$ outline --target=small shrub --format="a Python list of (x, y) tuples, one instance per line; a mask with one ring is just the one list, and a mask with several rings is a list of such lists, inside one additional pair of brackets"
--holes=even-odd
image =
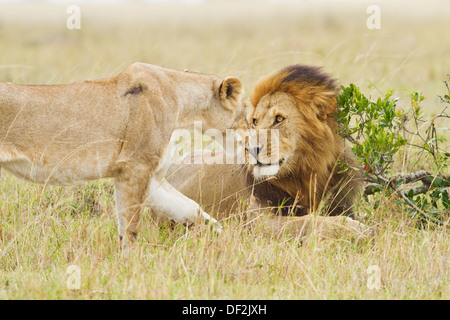
[[(444, 136), (438, 136), (439, 130), (450, 130), (448, 127), (436, 128), (435, 121), (440, 118), (446, 119), (450, 118), (447, 112), (450, 105), (450, 88), (448, 80), (444, 82), (448, 92), (440, 97), (443, 104), (443, 110), (437, 115), (430, 119), (424, 119), (421, 103), (425, 98), (418, 92), (411, 94), (411, 104), (407, 110), (400, 109), (397, 104), (398, 99), (393, 97), (393, 93), (390, 89), (384, 96), (374, 101), (364, 95), (356, 85), (351, 84), (347, 87), (342, 87), (342, 91), (338, 98), (339, 107), (337, 115), (341, 135), (352, 143), (352, 150), (362, 165), (367, 183), (364, 195), (369, 195), (379, 192), (390, 194), (395, 193), (399, 196), (400, 201), (408, 206), (408, 210), (414, 216), (420, 217), (419, 221), (428, 220), (442, 225), (448, 216), (450, 205), (449, 195), (450, 177), (444, 174), (448, 169), (450, 154), (448, 150), (441, 148), (441, 143), (446, 141)], [(404, 151), (405, 146), (417, 149), (422, 163), (427, 162), (432, 163), (430, 171), (419, 170), (401, 175), (395, 175), (393, 171), (400, 151)]]

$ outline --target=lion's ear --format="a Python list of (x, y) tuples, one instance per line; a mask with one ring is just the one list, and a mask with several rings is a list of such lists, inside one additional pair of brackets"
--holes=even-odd
[(240, 102), (242, 94), (242, 85), (239, 79), (232, 77), (226, 77), (222, 82), (219, 87), (219, 96), (223, 104), (228, 108), (233, 109), (236, 105), (236, 104)]
[(320, 120), (324, 121), (327, 119), (328, 115), (334, 112), (337, 106), (336, 92), (324, 92), (317, 95), (313, 98), (313, 103), (318, 110), (316, 111), (318, 112), (317, 116)]

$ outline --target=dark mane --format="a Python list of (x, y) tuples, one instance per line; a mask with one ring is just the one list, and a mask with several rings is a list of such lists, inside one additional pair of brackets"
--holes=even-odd
[(325, 89), (330, 90), (340, 90), (336, 83), (336, 80), (329, 75), (322, 72), (322, 68), (314, 66), (300, 65), (292, 65), (285, 68), (285, 71), (288, 75), (283, 79), (282, 84), (287, 83), (293, 83), (298, 84), (303, 82), (311, 86), (318, 86)]
[(326, 92), (337, 94), (339, 91), (339, 87), (336, 80), (331, 76), (323, 72), (321, 67), (311, 66), (297, 64), (295, 65), (291, 65), (284, 68), (260, 79), (254, 87), (251, 102), (255, 107), (263, 96), (279, 91), (289, 93), (295, 96), (309, 96)]

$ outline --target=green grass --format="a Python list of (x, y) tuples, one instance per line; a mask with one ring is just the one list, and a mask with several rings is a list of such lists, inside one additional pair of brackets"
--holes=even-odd
[[(307, 298), (360, 299), (383, 298), (406, 299), (444, 299), (449, 297), (448, 255), (450, 244), (447, 230), (421, 230), (412, 227), (405, 217), (385, 216), (378, 212), (379, 221), (369, 221), (377, 230), (376, 236), (370, 240), (340, 239), (319, 240), (313, 235), (306, 239), (291, 237), (273, 238), (262, 233), (257, 227), (249, 231), (238, 218), (225, 221), (225, 231), (218, 237), (199, 226), (187, 233), (183, 227), (158, 227), (146, 216), (143, 223), (138, 245), (127, 259), (119, 253), (114, 215), (107, 210), (94, 214), (88, 210), (74, 214), (71, 196), (76, 190), (65, 192), (52, 192), (45, 205), (40, 203), (41, 188), (22, 186), (8, 175), (6, 184), (13, 190), (8, 194), (15, 194), (14, 185), (19, 185), (23, 191), (13, 199), (2, 201), (0, 299), (79, 299), (300, 299)], [(81, 269), (81, 290), (67, 289), (67, 267), (74, 264)], [(369, 275), (366, 271), (370, 265), (378, 265), (381, 270), (382, 284), (380, 290), (370, 290), (367, 286)], [(99, 201), (108, 207), (110, 196), (108, 190), (99, 188), (97, 194)], [(16, 208), (13, 203), (25, 204)], [(89, 192), (80, 192), (85, 196)]]
[[(392, 197), (381, 199), (383, 205), (375, 210), (362, 200), (358, 210), (367, 214), (365, 222), (377, 231), (372, 239), (361, 240), (344, 238), (321, 240), (314, 235), (304, 239), (287, 236), (273, 238), (261, 232), (259, 227), (248, 229), (238, 215), (224, 222), (224, 233), (218, 237), (199, 225), (188, 232), (182, 227), (158, 226), (146, 215), (143, 221), (137, 244), (129, 258), (122, 257), (119, 251), (112, 182), (104, 180), (72, 188), (45, 187), (26, 183), (3, 172), (0, 184), (0, 299), (450, 299), (450, 237), (447, 229), (437, 229), (431, 225), (418, 229)], [(366, 25), (366, 5), (292, 4), (275, 5), (250, 2), (242, 4), (233, 1), (182, 7), (175, 5), (82, 6), (82, 29), (70, 31), (65, 28), (66, 6), (38, 5), (0, 5), (0, 81), (34, 84), (67, 83), (116, 75), (132, 62), (141, 61), (178, 69), (187, 69), (224, 76), (237, 75), (243, 82), (248, 96), (253, 82), (262, 75), (292, 63), (323, 65), (344, 84), (353, 83), (374, 96), (392, 88), (405, 104), (409, 103), (408, 95), (415, 90), (423, 91), (425, 112), (432, 116), (442, 107), (437, 96), (445, 92), (442, 82), (450, 71), (449, 5), (446, 1), (381, 3), (382, 30), (367, 30)], [(72, 291), (67, 286), (67, 269), (72, 264), (81, 269), (81, 289)], [(381, 271), (381, 286), (379, 290), (370, 290), (367, 285), (370, 265), (378, 265)], [(415, 154), (411, 152), (406, 163), (399, 162), (396, 171), (421, 167)]]

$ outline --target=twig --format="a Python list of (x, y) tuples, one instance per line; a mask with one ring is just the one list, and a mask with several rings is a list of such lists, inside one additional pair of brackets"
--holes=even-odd
[(387, 178), (382, 175), (377, 175), (377, 178), (383, 182), (388, 186), (394, 190), (406, 203), (420, 214), (423, 216), (439, 225), (443, 225), (444, 223), (440, 220), (432, 217), (416, 206), (403, 192), (396, 187), (392, 180), (387, 179)]
[[(414, 172), (410, 174), (404, 175), (398, 175), (393, 177), (389, 179), (394, 185), (397, 185), (399, 181), (403, 180), (403, 184), (408, 184), (414, 182), (421, 181), (423, 185), (408, 190), (408, 192), (402, 191), (406, 197), (411, 190), (413, 190), (414, 195), (420, 194), (428, 192), (432, 184), (432, 180), (433, 176), (429, 172), (421, 170), (421, 171)], [(365, 181), (370, 182), (365, 188), (364, 193), (367, 197), (367, 195), (371, 195), (379, 191), (381, 191), (382, 187), (374, 177), (370, 176), (365, 177)]]
[(398, 175), (391, 178), (389, 179), (395, 184), (396, 184), (401, 180), (403, 180), (403, 183), (407, 184), (412, 182), (421, 181), (426, 185), (430, 186), (433, 180), (429, 177), (432, 177), (432, 174), (426, 171), (422, 170), (421, 171), (417, 171), (406, 175)]

